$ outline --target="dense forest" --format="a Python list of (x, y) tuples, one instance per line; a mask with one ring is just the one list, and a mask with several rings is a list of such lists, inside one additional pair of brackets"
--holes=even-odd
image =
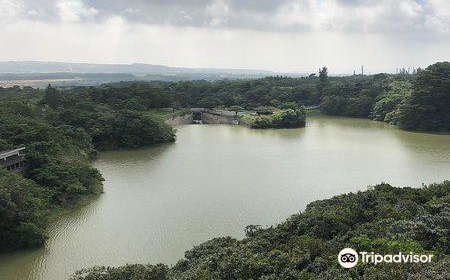
[(90, 160), (94, 158), (99, 150), (123, 148), (131, 148), (166, 142), (175, 141), (174, 130), (160, 118), (151, 114), (125, 109), (117, 109), (93, 100), (87, 91), (61, 91), (50, 86), (44, 91), (27, 88), (12, 88), (0, 90), (0, 151), (16, 148), (22, 146), (26, 147), (26, 163), (27, 171), (24, 177), (0, 169), (0, 251), (39, 246), (45, 241), (45, 227), (49, 218), (63, 208), (73, 205), (86, 195), (102, 193), (102, 177), (98, 170), (91, 167)]
[[(450, 118), (450, 62), (441, 62), (430, 66), (425, 69), (419, 69), (412, 74), (404, 71), (399, 74), (356, 75), (343, 77), (329, 77), (327, 68), (322, 68), (318, 75), (312, 74), (308, 77), (296, 78), (276, 76), (250, 80), (225, 80), (210, 82), (202, 80), (178, 82), (125, 82), (106, 84), (94, 87), (72, 87), (44, 96), (44, 102), (52, 108), (58, 107), (57, 117), (64, 118), (58, 122), (65, 122), (86, 128), (87, 124), (88, 112), (98, 105), (99, 114), (104, 112), (103, 107), (116, 112), (130, 111), (143, 112), (153, 109), (164, 108), (190, 108), (195, 107), (232, 109), (237, 108), (252, 110), (262, 107), (269, 107), (283, 110), (320, 105), (323, 113), (334, 115), (365, 118), (392, 123), (402, 128), (416, 130), (449, 131)], [(15, 88), (0, 89), (0, 100), (5, 99), (27, 100), (40, 95), (43, 96), (45, 91), (36, 89), (15, 87)]]
[[(78, 272), (70, 280), (133, 280), (195, 279), (199, 280), (220, 279), (224, 280), (245, 279), (283, 280), (308, 279), (447, 279), (450, 274), (450, 181), (434, 184), (417, 189), (413, 188), (396, 188), (384, 183), (370, 188), (366, 191), (341, 195), (326, 200), (316, 201), (308, 205), (305, 211), (294, 215), (284, 222), (274, 227), (263, 229), (258, 226), (247, 226), (245, 239), (239, 240), (230, 237), (216, 238), (199, 245), (185, 253), (185, 258), (179, 261), (172, 267), (163, 264), (153, 265), (128, 265), (116, 268), (95, 267)], [(413, 253), (418, 254), (434, 254), (433, 261), (429, 263), (384, 263), (380, 265), (359, 262), (354, 268), (348, 269), (342, 268), (337, 261), (338, 252), (347, 246), (357, 251), (374, 252), (381, 254)]]
[(277, 77), (249, 80), (240, 80), (169, 82), (123, 82), (91, 87), (56, 88), (49, 85), (46, 89), (36, 89), (29, 87), (0, 88), (0, 151), (25, 146), (27, 155), (27, 173), (24, 179), (18, 175), (2, 173), (0, 180), (0, 251), (39, 245), (44, 242), (47, 217), (62, 207), (72, 205), (85, 196), (102, 192), (102, 177), (96, 169), (92, 168), (90, 162), (100, 150), (138, 147), (175, 141), (175, 130), (165, 124), (163, 117), (154, 114), (155, 110), (166, 108), (178, 109), (195, 107), (214, 108), (225, 108), (237, 111), (246, 109), (271, 108), (272, 113), (249, 120), (250, 126), (260, 128), (299, 127), (305, 124), (304, 107), (319, 106), (324, 114), (369, 118), (394, 124), (406, 129), (434, 131), (450, 131), (450, 63), (442, 61), (411, 75), (405, 72), (395, 75), (382, 74), (367, 76), (329, 77), (327, 68), (322, 68), (319, 74), (301, 78)]
[[(66, 90), (74, 96), (89, 96), (93, 101), (118, 110), (145, 111), (151, 109), (171, 107), (176, 109), (193, 107), (216, 108), (227, 108), (232, 110), (236, 107), (251, 110), (261, 107), (270, 107), (282, 110), (297, 110), (302, 107), (319, 106), (324, 114), (366, 118), (390, 123), (405, 129), (431, 131), (450, 131), (450, 71), (450, 62), (442, 62), (430, 66), (425, 69), (419, 69), (413, 74), (404, 71), (399, 74), (357, 75), (342, 77), (329, 77), (327, 68), (322, 68), (319, 74), (301, 78), (279, 77), (270, 77), (252, 80), (225, 80), (213, 82), (204, 81), (168, 82), (127, 82), (108, 84), (96, 87), (80, 87)], [(70, 113), (76, 113), (80, 109), (74, 108)]]
[(364, 80), (357, 82), (350, 80), (338, 81), (329, 79), (326, 84), (321, 103), (323, 111), (329, 114), (356, 117), (370, 118), (374, 120), (387, 122), (405, 129), (429, 131), (450, 131), (450, 62), (435, 63), (424, 70), (419, 69), (415, 75), (403, 74), (392, 76), (381, 74), (368, 77)]

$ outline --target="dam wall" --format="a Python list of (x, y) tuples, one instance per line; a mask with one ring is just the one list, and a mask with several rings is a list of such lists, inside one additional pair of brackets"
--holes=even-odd
[(193, 122), (193, 114), (191, 113), (192, 114), (187, 114), (173, 117), (167, 120), (166, 121), (167, 124), (172, 125), (181, 125), (192, 124)]
[(191, 113), (186, 114), (172, 117), (166, 120), (166, 123), (170, 125), (184, 125), (197, 123), (210, 124), (228, 124), (239, 125), (239, 121), (235, 115), (235, 114), (228, 112), (224, 112), (213, 110), (201, 108), (194, 108)]
[(205, 124), (230, 124), (237, 125), (240, 123), (239, 122), (235, 117), (231, 116), (227, 116), (216, 114), (209, 113), (207, 112), (203, 112), (202, 115), (202, 122)]

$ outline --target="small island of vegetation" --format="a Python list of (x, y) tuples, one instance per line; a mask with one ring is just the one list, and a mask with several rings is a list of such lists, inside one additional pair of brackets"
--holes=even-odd
[(264, 129), (271, 128), (295, 128), (304, 127), (306, 122), (306, 116), (303, 110), (299, 108), (300, 109), (291, 109), (276, 111), (266, 115), (253, 116), (249, 115), (242, 117), (242, 122), (252, 128)]

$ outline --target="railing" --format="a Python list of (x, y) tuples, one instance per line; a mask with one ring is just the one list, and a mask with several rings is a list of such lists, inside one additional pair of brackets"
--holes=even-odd
[(21, 157), (16, 157), (9, 159), (5, 161), (6, 160), (1, 160), (0, 162), (0, 166), (6, 167), (9, 166), (14, 165), (14, 164), (23, 162), (25, 160), (23, 156), (19, 156)]
[(24, 148), (20, 148), (15, 150), (2, 152), (1, 154), (0, 161), (0, 168), (5, 169), (12, 172), (21, 173), (23, 174), (25, 171), (25, 155), (21, 152), (25, 149)]

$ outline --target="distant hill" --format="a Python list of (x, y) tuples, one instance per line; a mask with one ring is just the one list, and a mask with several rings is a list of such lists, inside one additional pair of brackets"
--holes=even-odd
[(253, 79), (279, 75), (295, 77), (304, 76), (308, 74), (279, 73), (266, 70), (238, 69), (204, 68), (181, 68), (157, 65), (139, 63), (129, 64), (103, 64), (81, 63), (51, 62), (27, 61), (0, 61), (0, 87), (21, 86), (45, 87), (49, 84), (62, 87), (66, 86), (99, 85), (97, 84), (125, 81), (163, 81), (172, 82), (194, 80), (204, 80), (213, 81), (227, 79), (231, 80), (236, 79)]
[(158, 65), (138, 63), (128, 64), (103, 64), (81, 63), (51, 62), (25, 61), (8, 61), (4, 62), (0, 62), (0, 73), (58, 73), (62, 72), (69, 73), (123, 73), (140, 75), (149, 74), (184, 74), (188, 73), (197, 74), (222, 74), (245, 75), (275, 75), (276, 73), (272, 71), (264, 70), (238, 69), (197, 68), (181, 68)]

